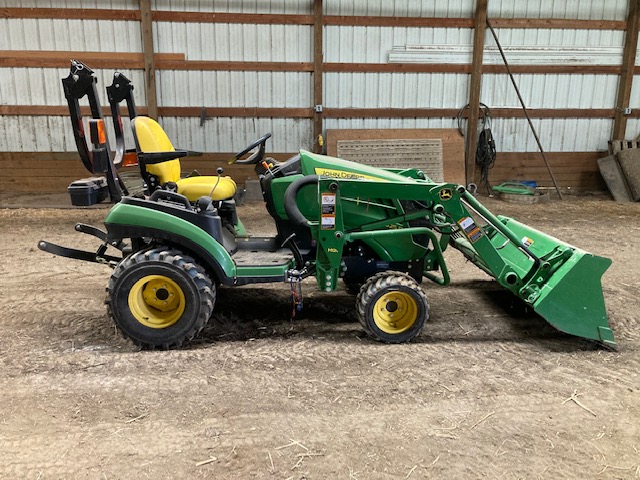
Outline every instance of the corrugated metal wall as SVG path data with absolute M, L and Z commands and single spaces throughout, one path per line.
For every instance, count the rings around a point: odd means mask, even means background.
M 629 107 L 635 110 L 640 108 L 640 76 L 635 74 L 631 92 Z M 629 119 L 627 123 L 627 138 L 640 137 L 640 119 L 634 119 Z M 640 39 L 639 37 L 638 52 L 639 54 L 636 59 L 636 65 L 640 65 Z
M 325 78 L 325 104 L 330 107 L 411 108 L 459 108 L 467 104 L 469 76 L 465 74 L 359 73 L 326 73 Z M 473 30 L 468 29 L 328 26 L 325 30 L 325 61 L 331 62 L 385 63 L 388 52 L 394 47 L 410 44 L 437 45 L 472 45 Z M 612 108 L 615 104 L 618 81 L 618 75 L 550 74 L 522 74 L 514 76 L 528 108 Z M 626 20 L 627 0 L 600 1 L 596 0 L 528 2 L 516 0 L 490 0 L 488 14 L 489 18 L 557 18 L 603 20 Z M 545 149 L 555 151 L 593 151 L 606 149 L 613 124 L 613 119 L 533 119 Z M 495 29 L 502 46 L 556 46 L 563 47 L 604 46 L 623 47 L 624 31 L 607 30 Z M 326 14 L 349 15 L 381 15 L 473 17 L 474 1 L 459 1 L 450 2 L 421 2 L 400 1 L 392 2 L 328 2 Z M 526 119 L 498 118 L 493 120 L 493 131 L 500 151 L 510 152 L 538 150 Z M 326 128 L 444 128 L 457 126 L 454 119 L 326 119 Z M 516 94 L 506 74 L 484 74 L 482 82 L 481 101 L 491 107 L 520 107 Z M 635 81 L 633 106 L 640 105 L 640 89 Z M 496 45 L 488 30 L 485 45 Z M 640 122 L 634 121 L 628 125 L 634 133 Z
M 188 60 L 313 62 L 312 25 L 255 25 L 204 23 L 156 22 L 153 29 L 157 53 L 184 53 Z M 312 74 L 307 72 L 248 72 L 180 71 L 159 70 L 157 74 L 158 101 L 161 106 L 226 107 L 309 107 L 313 105 Z M 324 78 L 324 107 L 332 108 L 461 108 L 467 101 L 469 75 L 452 73 L 366 73 L 326 72 Z M 141 52 L 140 22 L 135 21 L 14 19 L 0 19 L 0 50 L 37 50 Z M 161 121 L 176 145 L 207 151 L 236 151 L 267 130 L 274 133 L 271 150 L 284 152 L 312 146 L 312 120 L 287 118 L 211 118 L 201 127 L 199 117 L 162 117 Z M 408 44 L 471 45 L 473 30 L 466 28 L 362 27 L 327 25 L 324 30 L 324 62 L 385 63 L 391 48 Z M 615 75 L 583 75 L 523 74 L 515 76 L 529 108 L 613 108 L 619 78 Z M 626 20 L 627 0 L 589 0 L 526 2 L 518 0 L 490 0 L 488 13 L 491 18 L 509 17 Z M 0 132 L 0 151 L 75 151 L 67 117 L 3 116 Z M 324 14 L 335 15 L 471 18 L 475 12 L 474 0 L 435 2 L 431 0 L 351 1 L 325 0 Z M 59 79 L 68 72 L 55 68 L 0 68 L 0 105 L 65 105 Z M 606 149 L 613 121 L 609 119 L 535 119 L 544 148 L 555 151 L 590 151 Z M 625 32 L 610 30 L 497 29 L 503 45 L 572 46 L 623 46 Z M 312 2 L 292 0 L 216 1 L 154 0 L 153 10 L 260 13 L 311 14 Z M 324 128 L 454 128 L 454 118 L 368 118 L 330 119 L 325 119 Z M 524 119 L 495 118 L 492 126 L 500 151 L 531 151 L 536 149 Z M 5 0 L 6 7 L 103 8 L 138 9 L 138 0 L 68 0 L 30 1 Z M 492 107 L 518 107 L 517 100 L 506 75 L 488 74 L 483 76 L 482 101 Z M 124 70 L 136 85 L 137 104 L 146 104 L 142 71 Z M 111 70 L 99 70 L 100 93 L 111 81 Z M 634 81 L 631 107 L 640 109 L 640 86 Z M 632 136 L 638 133 L 640 121 L 630 120 L 628 131 Z M 494 45 L 488 31 L 486 45 Z
M 133 21 L 0 18 L 0 50 L 86 51 L 111 52 L 142 52 L 140 22 Z M 62 151 L 75 151 L 76 147 L 68 116 L 32 116 L 4 115 L 1 119 L 4 128 L 0 128 L 0 151 L 33 152 Z M 67 105 L 60 80 L 69 74 L 68 68 L 0 68 L 0 105 Z M 5 0 L 3 7 L 78 8 L 125 9 L 135 10 L 139 8 L 139 0 Z M 132 70 L 129 77 L 136 86 L 137 103 L 144 105 L 146 101 L 143 72 Z M 96 70 L 100 87 L 99 95 L 106 106 L 106 94 L 103 87 L 111 84 L 113 72 L 106 70 Z M 126 119 L 125 131 L 130 141 L 132 140 Z M 112 131 L 111 124 L 107 121 L 107 127 Z M 89 57 L 86 62 L 91 65 Z
M 468 74 L 372 73 L 329 72 L 325 74 L 323 95 L 326 106 L 336 108 L 459 108 L 468 102 Z M 439 28 L 326 26 L 324 34 L 324 53 L 326 62 L 387 63 L 388 52 L 395 46 L 409 44 L 471 44 L 473 31 L 468 28 Z M 387 16 L 466 18 L 473 16 L 475 2 L 471 0 L 460 0 L 445 2 L 399 0 L 394 2 L 376 1 L 326 2 L 325 13 L 329 15 Z M 389 118 L 350 118 L 346 119 L 326 119 L 325 124 L 326 129 L 373 128 L 452 128 L 456 122 L 451 118 L 419 118 L 411 119 Z
M 155 48 L 158 53 L 186 53 L 187 60 L 239 61 L 312 62 L 312 27 L 308 25 L 245 25 L 241 24 L 160 22 L 155 24 L 154 35 Z M 160 71 L 158 77 L 158 102 L 162 105 L 180 106 L 253 107 L 263 108 L 276 107 L 310 108 L 312 104 L 312 75 L 307 72 L 184 72 Z M 179 143 L 206 151 L 234 151 L 242 149 L 249 142 L 267 132 L 274 133 L 269 146 L 274 151 L 294 151 L 302 145 L 308 145 L 312 136 L 312 123 L 310 119 L 274 118 L 240 118 L 218 117 L 210 119 L 201 127 L 199 118 L 163 117 L 163 121 L 168 131 L 175 134 Z M 309 14 L 312 3 L 280 0 L 238 2 L 228 1 L 200 2 L 156 0 L 151 7 L 157 10 L 256 13 Z
M 528 108 L 611 108 L 615 105 L 618 83 L 618 75 L 568 74 L 523 74 L 514 76 Z M 488 17 L 562 18 L 600 20 L 625 20 L 628 2 L 624 0 L 601 1 L 587 0 L 568 2 L 519 2 L 515 0 L 489 1 Z M 613 125 L 613 119 L 535 119 L 533 123 L 537 130 L 544 148 L 551 151 L 594 151 L 606 149 Z M 570 47 L 596 46 L 601 47 L 622 47 L 624 43 L 624 31 L 598 30 L 521 29 L 495 29 L 501 44 L 512 46 L 534 45 L 542 49 L 547 46 Z M 494 123 L 494 133 L 500 142 L 499 147 L 500 151 L 535 151 L 537 146 L 526 119 L 497 119 Z M 519 107 L 519 101 L 507 75 L 485 74 L 483 78 L 481 101 L 493 107 Z M 492 35 L 487 31 L 486 45 L 496 45 Z

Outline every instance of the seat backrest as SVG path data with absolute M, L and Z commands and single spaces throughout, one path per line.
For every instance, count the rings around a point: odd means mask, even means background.
M 155 120 L 145 116 L 138 116 L 131 120 L 131 123 L 138 153 L 163 152 L 175 151 L 174 147 L 163 129 Z M 140 162 L 141 169 L 144 169 L 143 174 L 156 176 L 162 185 L 168 182 L 176 182 L 180 179 L 181 169 L 179 158 L 155 164 L 143 165 L 144 162 Z

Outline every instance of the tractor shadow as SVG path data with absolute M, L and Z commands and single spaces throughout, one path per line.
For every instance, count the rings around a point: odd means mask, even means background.
M 258 338 L 287 338 L 303 335 L 311 337 L 330 335 L 335 338 L 340 336 L 340 331 L 346 328 L 353 336 L 353 330 L 360 330 L 355 311 L 355 296 L 340 292 L 315 296 L 311 294 L 304 296 L 302 311 L 294 310 L 289 292 L 284 289 L 240 288 L 219 289 L 214 312 L 208 324 L 198 336 L 198 340 L 206 343 L 220 341 L 245 341 Z
M 355 307 L 355 296 L 343 291 L 329 293 L 315 292 L 305 295 L 303 309 L 292 317 L 293 310 L 289 292 L 285 289 L 251 288 L 224 288 L 220 290 L 212 318 L 193 343 L 203 345 L 219 342 L 232 342 L 271 338 L 277 339 L 306 338 L 344 343 L 357 342 L 369 339 L 358 322 Z M 458 291 L 465 291 L 460 304 L 465 311 L 452 315 L 450 310 L 455 307 L 449 299 L 451 294 L 443 291 L 432 305 L 430 318 L 422 334 L 413 343 L 435 344 L 456 342 L 465 343 L 480 343 L 505 342 L 517 344 L 534 344 L 550 351 L 570 352 L 600 348 L 596 344 L 560 332 L 551 326 L 523 302 L 509 292 L 498 288 L 489 287 L 486 281 L 471 285 L 462 285 Z M 379 343 L 371 340 L 372 345 Z

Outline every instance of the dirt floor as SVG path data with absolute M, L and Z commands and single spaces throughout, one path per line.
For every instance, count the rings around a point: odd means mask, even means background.
M 139 351 L 116 333 L 103 305 L 110 268 L 47 255 L 35 247 L 40 238 L 66 245 L 93 248 L 95 243 L 72 230 L 76 221 L 100 225 L 105 209 L 1 209 L 0 338 L 0 478 L 55 478 L 378 479 L 435 478 L 640 478 L 640 247 L 640 204 L 618 204 L 603 198 L 575 198 L 534 207 L 485 200 L 494 213 L 505 213 L 584 249 L 613 259 L 613 265 L 603 278 L 604 294 L 620 350 L 614 353 L 556 331 L 455 252 L 447 252 L 454 284 L 446 288 L 424 281 L 431 307 L 430 322 L 416 342 L 402 345 L 383 345 L 366 338 L 355 318 L 354 298 L 344 290 L 331 294 L 317 293 L 312 282 L 304 284 L 305 308 L 301 317 L 290 321 L 289 294 L 283 285 L 222 289 L 210 324 L 191 348 L 171 351 Z M 261 206 L 244 206 L 240 212 L 253 234 L 269 233 L 270 225 Z

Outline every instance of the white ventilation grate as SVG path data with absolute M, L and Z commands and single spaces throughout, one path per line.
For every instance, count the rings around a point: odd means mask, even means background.
M 357 162 L 376 167 L 389 168 L 415 168 L 421 170 L 435 182 L 444 182 L 443 167 L 442 139 L 377 139 L 375 140 L 338 140 L 337 145 L 337 156 L 344 159 Z

